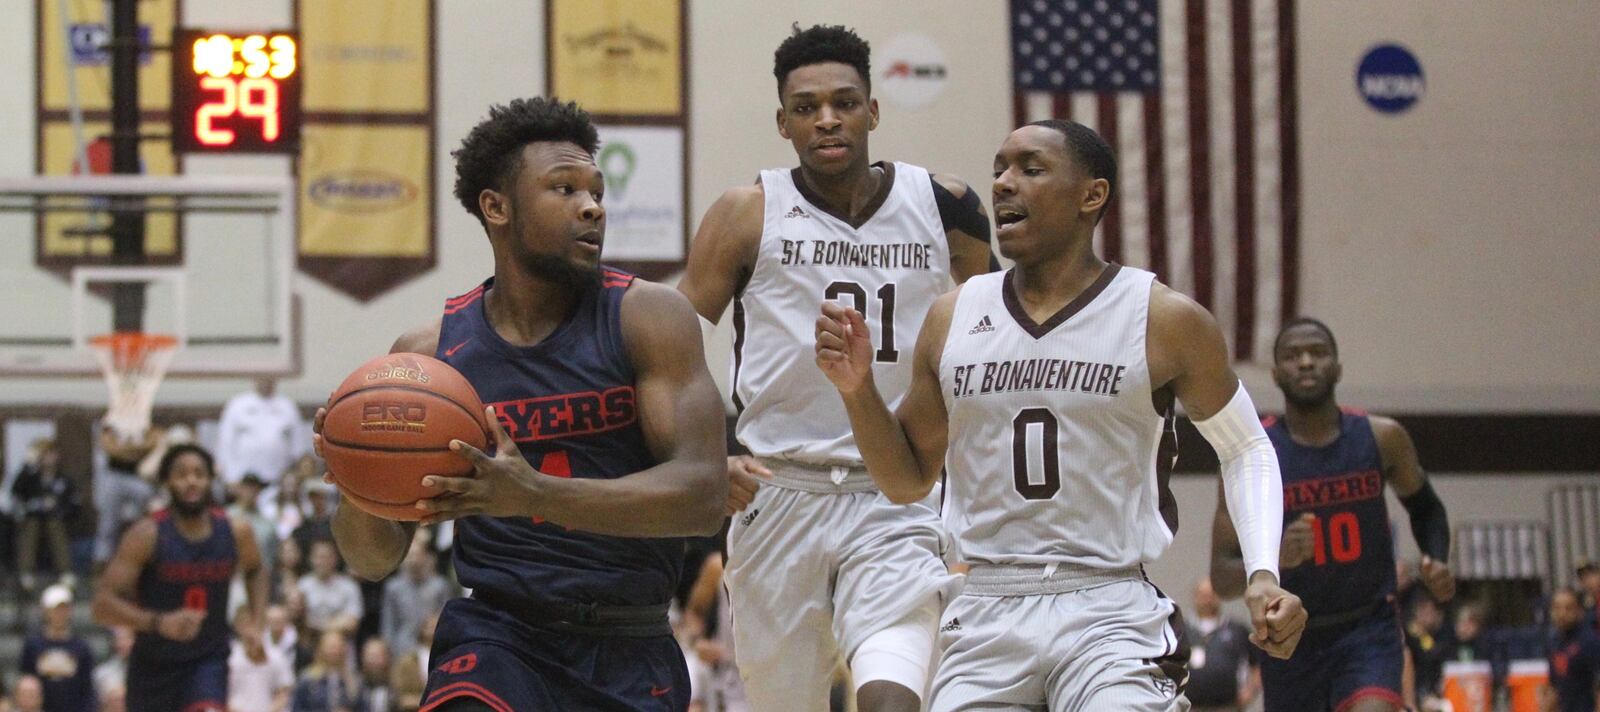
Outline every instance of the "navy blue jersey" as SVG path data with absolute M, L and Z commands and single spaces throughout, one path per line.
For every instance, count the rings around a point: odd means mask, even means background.
M 1391 528 L 1384 497 L 1384 478 L 1379 449 L 1367 415 L 1353 411 L 1341 411 L 1340 436 L 1325 447 L 1308 447 L 1294 442 L 1283 419 L 1269 416 L 1263 423 L 1276 450 L 1282 474 L 1285 528 L 1306 512 L 1314 513 L 1312 560 L 1281 572 L 1283 588 L 1300 596 L 1306 611 L 1313 617 L 1354 611 L 1389 599 L 1395 590 L 1395 563 Z
M 656 465 L 639 423 L 633 366 L 624 344 L 620 313 L 622 300 L 634 276 L 603 268 L 601 288 L 583 295 L 570 316 L 539 344 L 523 347 L 505 342 L 488 323 L 483 296 L 493 287 L 493 278 L 464 295 L 447 300 L 436 355 L 466 377 L 486 404 L 491 405 L 528 462 L 541 472 L 553 476 L 609 479 L 629 475 Z M 626 538 L 582 532 L 533 518 L 473 516 L 457 520 L 453 562 L 462 585 L 500 601 L 536 608 L 540 603 L 622 605 L 648 605 L 668 602 L 682 571 L 685 543 L 682 538 Z
M 172 641 L 154 633 L 138 633 L 131 657 L 164 664 L 213 657 L 226 658 L 229 652 L 229 627 L 226 616 L 229 588 L 238 564 L 238 549 L 229 520 L 221 508 L 213 508 L 208 512 L 212 525 L 211 535 L 203 541 L 190 541 L 178 530 L 175 514 L 167 508 L 152 515 L 157 527 L 157 538 L 154 553 L 141 572 L 137 586 L 137 603 L 148 611 L 165 612 L 186 608 L 206 612 L 197 638 L 185 642 Z

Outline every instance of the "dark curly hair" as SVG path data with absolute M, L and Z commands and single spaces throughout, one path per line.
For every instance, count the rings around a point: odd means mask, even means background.
M 1116 195 L 1118 167 L 1114 151 L 1100 135 L 1087 126 L 1070 120 L 1056 119 L 1045 119 L 1026 124 L 1030 126 L 1040 126 L 1053 129 L 1063 134 L 1071 160 L 1091 178 L 1103 178 L 1109 183 L 1108 198 L 1096 218 L 1097 224 Z
M 186 454 L 196 454 L 203 460 L 207 471 L 214 479 L 215 471 L 213 456 L 205 449 L 198 445 L 187 443 L 181 443 L 170 447 L 163 455 L 160 460 L 157 471 L 157 482 L 166 482 L 178 458 Z
M 463 140 L 460 148 L 450 153 L 456 161 L 455 195 L 467 211 L 486 224 L 479 203 L 480 192 L 487 189 L 504 192 L 521 166 L 522 147 L 530 143 L 544 141 L 572 142 L 593 156 L 599 145 L 598 134 L 588 113 L 573 102 L 564 102 L 552 97 L 532 97 L 490 107 L 489 116 L 474 127 Z
M 865 84 L 869 95 L 871 90 L 870 67 L 870 45 L 852 30 L 841 25 L 818 25 L 802 30 L 796 22 L 793 26 L 793 34 L 781 43 L 774 55 L 774 72 L 781 101 L 785 82 L 789 74 L 799 67 L 828 62 L 839 62 L 855 68 Z

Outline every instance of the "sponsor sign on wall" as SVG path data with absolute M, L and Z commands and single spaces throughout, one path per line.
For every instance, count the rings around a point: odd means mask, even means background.
M 1359 64 L 1356 73 L 1356 87 L 1358 92 L 1374 110 L 1388 114 L 1398 114 L 1411 108 L 1425 94 L 1425 80 L 1421 66 L 1416 57 L 1406 48 L 1396 44 L 1383 44 L 1374 47 L 1367 52 Z
M 601 147 L 595 158 L 605 177 L 606 189 L 604 201 L 607 225 L 603 256 L 608 261 L 657 261 L 678 262 L 685 258 L 684 186 L 681 180 L 683 161 L 683 129 L 673 126 L 634 126 L 602 125 L 600 129 Z
M 929 106 L 942 94 L 947 83 L 948 68 L 942 49 L 930 38 L 917 32 L 894 36 L 875 52 L 876 74 L 874 84 L 889 101 L 901 107 L 916 110 Z
M 336 3 L 300 1 L 295 8 L 307 64 L 316 67 L 305 75 L 303 144 L 298 169 L 299 267 L 303 272 L 364 302 L 434 267 L 436 259 L 434 160 L 433 0 L 342 0 Z

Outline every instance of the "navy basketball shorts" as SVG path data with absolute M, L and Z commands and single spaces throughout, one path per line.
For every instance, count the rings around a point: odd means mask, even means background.
M 131 712 L 224 712 L 226 708 L 228 673 L 226 656 L 188 662 L 130 660 L 126 677 L 126 711 Z
M 1397 708 L 1404 707 L 1400 696 L 1403 661 L 1403 637 L 1392 608 L 1385 605 L 1374 614 L 1345 625 L 1318 629 L 1307 629 L 1290 659 L 1282 660 L 1263 655 L 1261 668 L 1265 712 L 1340 712 L 1366 696 L 1391 700 Z
M 539 710 L 563 710 L 603 712 L 682 712 L 688 708 L 691 693 L 689 674 L 679 646 L 671 635 L 640 638 L 567 633 L 539 628 L 479 599 L 460 598 L 449 601 L 440 617 L 430 655 L 430 669 L 420 712 L 430 712 L 450 701 L 463 698 L 477 699 L 497 712 L 521 712 Z

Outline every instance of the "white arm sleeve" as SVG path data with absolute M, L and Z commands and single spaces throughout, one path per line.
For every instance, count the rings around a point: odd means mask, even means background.
M 1267 571 L 1277 577 L 1283 523 L 1283 495 L 1281 475 L 1275 451 L 1261 424 L 1250 396 L 1241 383 L 1227 405 L 1209 419 L 1194 422 L 1195 426 L 1216 451 L 1220 461 L 1227 507 L 1238 536 L 1247 578 L 1256 571 Z

